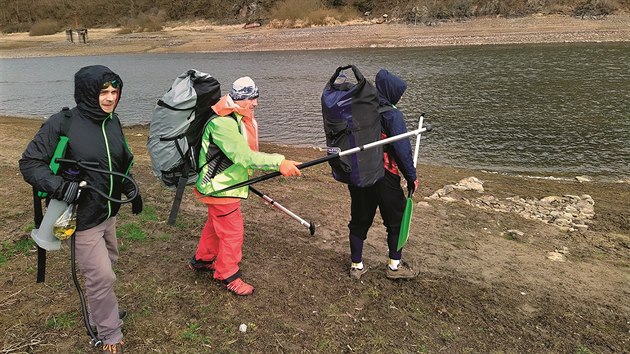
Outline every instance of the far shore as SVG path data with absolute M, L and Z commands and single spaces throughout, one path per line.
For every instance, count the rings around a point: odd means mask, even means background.
M 457 22 L 441 22 L 430 25 L 385 23 L 381 24 L 365 21 L 360 21 L 342 25 L 291 29 L 277 29 L 264 26 L 245 29 L 243 25 L 218 26 L 202 21 L 182 23 L 170 23 L 159 32 L 120 34 L 118 28 L 104 28 L 88 29 L 87 43 L 69 42 L 64 31 L 53 35 L 31 37 L 26 33 L 0 34 L 0 58 L 12 58 L 150 53 L 197 53 L 239 51 L 268 51 L 358 48 L 383 48 L 544 43 L 630 42 L 630 14 L 610 15 L 602 19 L 583 19 L 567 16 L 545 15 L 516 18 L 479 18 Z

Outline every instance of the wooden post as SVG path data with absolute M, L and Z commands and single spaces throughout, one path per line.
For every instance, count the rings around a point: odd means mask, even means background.
M 85 44 L 87 41 L 87 34 L 88 30 L 86 28 L 76 29 L 79 40 L 80 41 L 81 41 Z

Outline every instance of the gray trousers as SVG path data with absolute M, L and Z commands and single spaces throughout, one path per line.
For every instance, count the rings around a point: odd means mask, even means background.
M 114 290 L 115 276 L 112 267 L 118 258 L 118 253 L 116 233 L 116 218 L 112 217 L 93 228 L 75 233 L 75 253 L 79 268 L 85 280 L 86 293 L 90 309 L 90 322 L 96 325 L 99 338 L 103 340 L 104 344 L 114 344 L 119 342 L 123 339 L 122 330 L 123 321 L 119 319 L 118 303 Z

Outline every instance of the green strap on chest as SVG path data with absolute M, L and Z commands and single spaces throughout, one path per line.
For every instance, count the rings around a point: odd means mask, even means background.
M 60 135 L 59 140 L 49 164 L 51 170 L 55 176 L 58 172 L 60 164 L 57 162 L 57 158 L 64 158 L 69 139 L 65 134 L 67 134 L 70 125 L 71 119 L 71 113 L 69 108 L 65 107 L 61 110 L 64 114 L 64 121 L 62 122 Z M 40 198 L 44 198 L 49 194 L 42 191 L 38 191 L 36 195 Z

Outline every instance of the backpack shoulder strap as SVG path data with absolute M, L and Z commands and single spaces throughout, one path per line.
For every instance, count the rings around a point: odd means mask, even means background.
M 59 112 L 64 114 L 64 119 L 61 124 L 61 134 L 62 136 L 66 136 L 66 135 L 69 130 L 72 120 L 71 121 L 72 114 L 69 108 L 70 107 L 63 107 L 61 111 Z
M 378 109 L 378 113 L 381 114 L 388 111 L 393 110 L 396 108 L 391 105 L 380 105 Z
M 61 124 L 61 128 L 58 142 L 56 146 L 52 157 L 49 163 L 49 167 L 55 176 L 58 172 L 60 164 L 57 162 L 57 158 L 64 158 L 66 150 L 69 139 L 67 135 L 66 135 L 69 130 L 72 120 L 71 121 L 72 113 L 68 107 L 63 107 L 60 113 L 63 113 L 64 117 Z M 47 197 L 47 193 L 42 191 L 37 191 L 38 197 L 43 198 Z
M 58 143 L 55 149 L 55 151 L 49 165 L 54 174 L 57 174 L 59 166 L 59 164 L 56 159 L 64 156 L 66 151 L 67 146 L 69 139 L 67 135 L 69 131 L 72 121 L 72 113 L 68 107 L 63 107 L 60 113 L 63 113 L 64 117 L 61 124 L 61 129 Z

